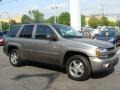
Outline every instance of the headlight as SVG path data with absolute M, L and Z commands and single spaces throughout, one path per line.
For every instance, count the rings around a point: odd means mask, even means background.
M 96 51 L 96 56 L 99 57 L 108 57 L 106 53 L 108 52 L 108 50 L 103 48 L 97 48 Z
M 100 52 L 103 53 L 107 53 L 108 51 L 108 50 L 103 48 L 99 48 Z
M 96 56 L 99 57 L 100 57 L 100 51 L 97 47 L 96 52 Z

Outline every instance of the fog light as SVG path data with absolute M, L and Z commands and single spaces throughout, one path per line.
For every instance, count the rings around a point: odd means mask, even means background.
M 108 68 L 110 64 L 108 63 L 103 65 L 104 68 Z

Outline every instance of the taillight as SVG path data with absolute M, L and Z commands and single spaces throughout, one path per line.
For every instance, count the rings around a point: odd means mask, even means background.
M 4 39 L 0 39 L 0 42 L 3 44 L 1 45 L 5 45 L 5 43 Z
M 3 39 L 0 39 L 0 42 L 3 42 Z

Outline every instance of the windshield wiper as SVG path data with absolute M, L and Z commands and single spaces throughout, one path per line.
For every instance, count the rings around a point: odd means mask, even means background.
M 66 38 L 82 38 L 82 36 L 63 36 Z

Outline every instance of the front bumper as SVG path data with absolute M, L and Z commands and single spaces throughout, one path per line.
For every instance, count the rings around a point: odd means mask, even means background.
M 111 69 L 114 68 L 115 64 L 116 66 L 119 60 L 119 55 L 120 53 L 116 53 L 116 55 L 112 57 L 106 58 L 101 58 L 93 57 L 89 57 L 90 60 L 93 73 L 97 72 L 106 71 Z

